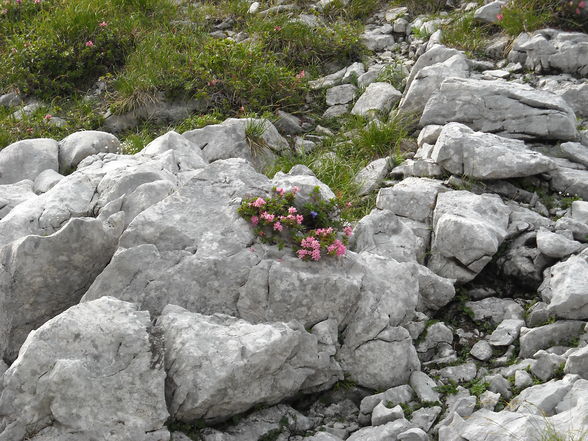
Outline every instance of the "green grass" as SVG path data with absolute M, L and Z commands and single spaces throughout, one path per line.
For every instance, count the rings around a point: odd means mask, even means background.
M 487 45 L 490 33 L 488 26 L 481 25 L 474 20 L 474 13 L 470 12 L 465 14 L 458 13 L 452 15 L 450 22 L 442 27 L 442 40 L 443 44 L 463 50 L 476 56 L 483 56 L 484 49 Z
M 379 124 L 357 117 L 349 117 L 341 128 L 341 133 L 352 132 L 350 137 L 339 135 L 326 140 L 323 144 L 309 154 L 301 155 L 287 155 L 280 157 L 275 165 L 265 172 L 271 177 L 278 171 L 288 172 L 293 165 L 302 164 L 310 168 L 320 180 L 330 187 L 338 197 L 344 198 L 351 203 L 351 209 L 347 211 L 346 220 L 353 220 L 361 218 L 370 212 L 375 206 L 375 193 L 361 199 L 358 195 L 358 188 L 354 181 L 356 174 L 371 161 L 382 157 L 393 156 L 395 164 L 403 160 L 400 148 L 401 142 L 408 137 L 408 129 L 410 122 L 403 118 L 393 118 L 386 122 Z

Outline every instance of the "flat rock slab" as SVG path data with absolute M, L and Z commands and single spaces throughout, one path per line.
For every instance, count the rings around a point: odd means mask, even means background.
M 431 157 L 435 162 L 452 174 L 469 176 L 478 179 L 505 179 L 529 176 L 543 173 L 556 168 L 555 162 L 542 154 L 528 149 L 523 141 L 506 138 L 491 134 L 474 131 L 461 123 L 450 123 L 445 126 L 436 142 Z
M 561 97 L 549 92 L 537 90 L 528 86 L 500 81 L 488 81 L 473 79 L 449 78 L 442 83 L 439 91 L 428 101 L 420 122 L 421 126 L 432 124 L 445 124 L 451 122 L 460 122 L 477 131 L 498 134 L 513 138 L 573 141 L 579 137 L 576 127 L 576 118 L 572 109 Z

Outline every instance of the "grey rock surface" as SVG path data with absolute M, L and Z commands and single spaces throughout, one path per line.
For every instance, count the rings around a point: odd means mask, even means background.
M 29 335 L 17 359 L 4 375 L 4 390 L 0 400 L 3 418 L 0 441 L 20 441 L 46 428 L 50 428 L 55 437 L 38 439 L 63 440 L 83 439 L 104 441 L 151 440 L 149 433 L 162 430 L 168 417 L 165 400 L 162 342 L 149 333 L 151 324 L 148 312 L 137 311 L 136 306 L 110 297 L 104 297 L 96 301 L 75 306 L 49 321 Z
M 99 153 L 121 153 L 121 145 L 119 140 L 112 134 L 105 132 L 88 130 L 73 133 L 59 142 L 59 171 L 63 174 L 67 174 L 76 168 L 79 163 L 87 157 Z
M 44 138 L 39 138 L 15 142 L 0 150 L 0 185 L 11 184 L 27 179 L 34 181 L 37 176 L 46 169 L 58 170 L 58 143 L 52 139 Z
M 488 81 L 472 79 L 449 78 L 443 82 L 438 92 L 427 103 L 420 122 L 422 126 L 433 124 L 445 124 L 449 122 L 460 122 L 475 130 L 520 139 L 532 138 L 571 141 L 578 139 L 575 115 L 573 111 L 562 98 L 552 93 L 534 89 L 528 86 L 500 81 Z M 459 102 L 458 106 L 452 105 Z

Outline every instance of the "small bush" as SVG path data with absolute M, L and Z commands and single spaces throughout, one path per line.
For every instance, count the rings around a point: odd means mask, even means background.
M 360 40 L 360 26 L 351 24 L 332 23 L 327 26 L 311 27 L 304 23 L 290 20 L 286 17 L 276 17 L 262 20 L 252 19 L 247 28 L 247 32 L 255 34 L 261 43 L 264 50 L 273 53 L 290 68 L 298 71 L 311 68 L 319 69 L 320 65 L 327 63 L 340 63 L 346 65 L 358 59 L 365 52 Z
M 287 108 L 300 108 L 304 103 L 304 94 L 307 88 L 305 79 L 292 70 L 280 65 L 276 57 L 265 52 L 259 43 L 238 43 L 228 40 L 220 40 L 204 36 L 193 30 L 155 33 L 145 39 L 128 60 L 124 70 L 115 83 L 117 91 L 117 112 L 129 111 L 142 104 L 145 99 L 154 99 L 160 91 L 169 96 L 191 96 L 208 99 L 211 107 L 224 113 L 234 114 L 239 111 L 261 112 L 276 107 Z
M 166 0 L 105 0 L 98 2 L 87 0 L 68 1 L 60 0 L 50 2 L 42 1 L 38 3 L 27 1 L 9 4 L 10 8 L 6 14 L 10 24 L 3 26 L 0 44 L 0 70 L 4 73 L 0 78 L 0 88 L 18 88 L 22 92 L 45 99 L 68 95 L 87 88 L 100 76 L 122 65 L 144 31 L 146 26 L 155 26 L 166 18 L 171 6 Z
M 256 197 L 244 200 L 238 210 L 239 214 L 253 226 L 256 235 L 263 243 L 277 244 L 280 249 L 287 245 L 293 247 L 299 259 L 317 261 L 326 256 L 340 256 L 345 254 L 348 238 L 351 234 L 351 227 L 343 225 L 338 218 L 340 210 L 335 200 L 325 201 L 321 197 L 317 186 L 311 195 L 311 201 L 300 207 L 295 206 L 295 198 L 299 188 L 295 187 L 289 191 L 279 188 L 274 188 L 275 195 L 268 198 Z

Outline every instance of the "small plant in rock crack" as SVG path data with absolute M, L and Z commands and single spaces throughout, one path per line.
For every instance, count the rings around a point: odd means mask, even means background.
M 300 206 L 295 205 L 296 195 L 300 190 L 297 186 L 288 191 L 282 188 L 273 187 L 274 195 L 268 198 L 256 197 L 243 200 L 238 210 L 239 214 L 252 225 L 256 234 L 263 243 L 278 245 L 281 250 L 285 246 L 290 246 L 295 250 L 297 257 L 303 260 L 317 261 L 326 256 L 341 256 L 346 254 L 349 237 L 352 233 L 352 228 L 348 225 L 342 223 L 338 217 L 342 209 L 335 198 L 327 201 L 321 198 L 319 188 L 315 187 L 310 195 L 309 201 Z

